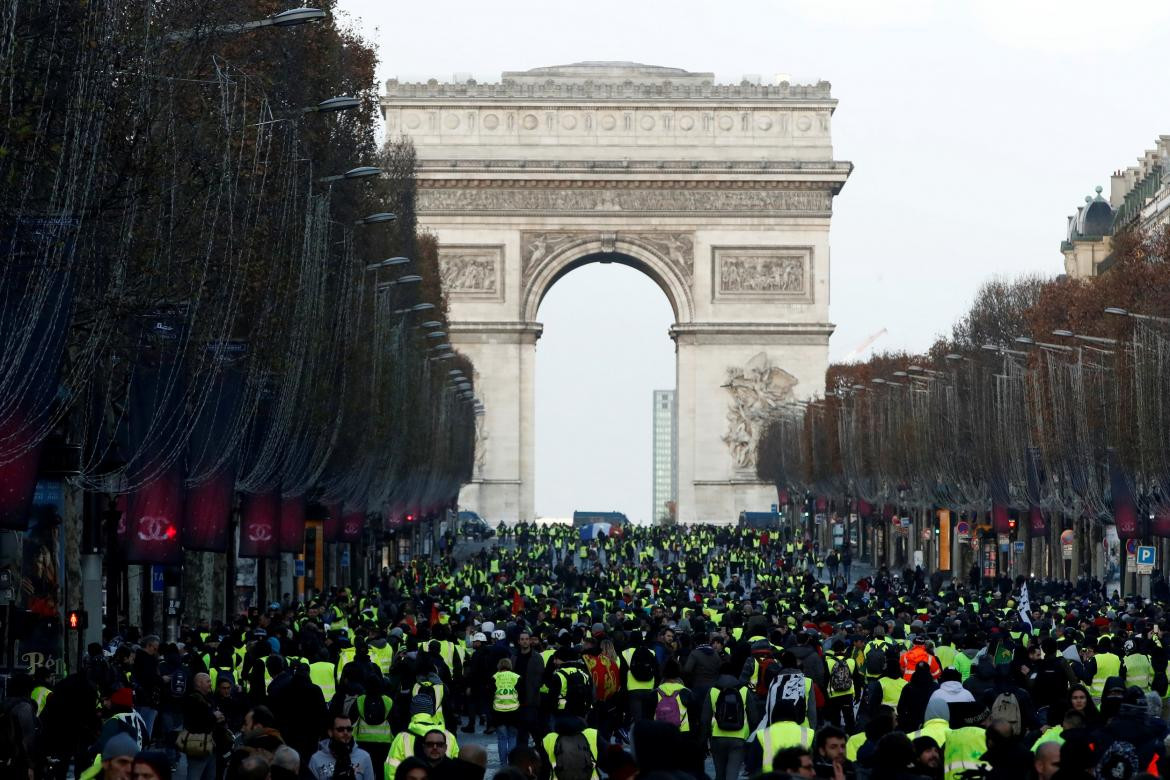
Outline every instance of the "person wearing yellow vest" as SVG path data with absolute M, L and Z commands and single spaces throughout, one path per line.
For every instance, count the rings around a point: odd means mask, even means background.
M 882 676 L 877 681 L 882 691 L 881 703 L 885 705 L 891 706 L 897 709 L 903 691 L 908 683 L 908 681 L 900 677 L 896 677 Z
M 810 750 L 813 739 L 813 731 L 806 725 L 789 720 L 781 720 L 765 727 L 763 726 L 756 732 L 748 750 L 747 766 L 749 774 L 753 775 L 760 771 L 771 771 L 777 753 L 784 749 L 796 747 Z
M 856 662 L 847 656 L 848 642 L 843 638 L 837 638 L 833 640 L 832 652 L 826 658 L 827 673 L 825 691 L 826 702 L 820 717 L 821 722 L 839 726 L 843 724 L 847 732 L 853 732 L 855 723 L 854 710 L 855 680 Z
M 622 651 L 620 663 L 624 673 L 625 688 L 628 698 L 627 723 L 651 717 L 656 703 L 655 689 L 660 675 L 656 654 L 648 643 L 628 648 Z
M 403 760 L 412 756 L 422 758 L 432 766 L 445 756 L 452 759 L 458 756 L 459 746 L 455 735 L 438 724 L 434 717 L 423 712 L 417 712 L 412 715 L 406 730 L 396 735 L 390 747 L 384 767 L 384 780 L 393 780 L 396 770 Z M 412 700 L 412 712 L 415 708 L 415 704 Z
M 551 679 L 548 695 L 549 704 L 545 709 L 558 714 L 566 714 L 582 718 L 587 718 L 593 704 L 594 689 L 592 677 L 585 667 L 578 652 L 570 648 L 561 648 L 552 656 L 555 670 Z
M 510 658 L 501 658 L 497 665 L 497 671 L 493 674 L 492 723 L 496 730 L 498 755 L 501 765 L 507 765 L 509 755 L 517 746 L 517 723 L 520 705 L 518 687 L 520 676 L 512 671 L 512 664 Z
M 597 768 L 599 756 L 598 733 L 596 729 L 586 727 L 583 720 L 572 716 L 557 718 L 555 725 L 555 729 L 544 737 L 541 744 L 550 772 L 549 780 L 600 780 L 600 774 Z
M 1128 652 L 1124 660 L 1125 674 L 1125 679 L 1127 686 L 1136 686 L 1144 692 L 1150 690 L 1153 678 L 1154 670 L 1150 655 L 1145 652 L 1144 643 L 1140 644 L 1136 640 L 1132 642 L 1127 642 Z
M 309 676 L 311 681 L 320 689 L 327 705 L 331 702 L 336 692 L 335 665 L 327 660 L 319 660 L 309 664 Z
M 357 654 L 357 649 L 355 646 L 341 647 L 338 654 L 338 660 L 335 666 L 335 671 L 334 676 L 335 682 L 339 682 L 346 666 L 356 658 Z
M 782 652 L 776 665 L 779 669 L 768 689 L 763 704 L 763 720 L 759 726 L 770 724 L 782 719 L 795 721 L 815 729 L 820 722 L 812 679 L 800 671 L 798 663 L 792 651 L 787 649 Z M 803 692 L 792 690 L 791 681 L 800 681 Z
M 390 720 L 391 711 L 393 704 L 391 698 L 378 691 L 371 690 L 369 693 L 358 695 L 354 702 L 353 709 L 354 737 L 358 744 L 369 754 L 374 767 L 384 766 L 394 735 Z
M 1096 645 L 1088 644 L 1083 652 L 1084 658 L 1084 678 L 1091 681 L 1089 687 L 1095 704 L 1100 705 L 1106 682 L 1110 677 L 1120 677 L 1124 679 L 1124 665 L 1119 657 L 1113 653 L 1110 641 L 1105 638 L 1100 638 Z
M 950 730 L 947 734 L 943 755 L 944 780 L 958 780 L 964 772 L 986 769 L 989 765 L 981 759 L 987 751 L 986 726 L 990 716 L 989 708 L 977 703 L 955 702 L 950 705 Z
M 688 733 L 691 729 L 688 710 L 692 700 L 691 691 L 682 683 L 680 665 L 672 658 L 664 666 L 663 675 L 665 679 L 655 690 L 657 701 L 654 713 L 654 720 L 662 722 L 666 722 L 677 727 L 681 733 Z
M 385 637 L 380 637 L 371 641 L 368 646 L 368 650 L 370 658 L 378 667 L 381 671 L 383 675 L 388 675 L 394 659 L 394 649 Z
M 437 673 L 426 668 L 420 667 L 416 680 L 411 692 L 412 698 L 412 705 L 421 696 L 429 699 L 432 703 L 431 711 L 439 724 L 446 726 L 447 688 Z
M 750 717 L 748 709 L 749 690 L 731 675 L 722 675 L 711 690 L 704 705 L 704 719 L 710 735 L 709 746 L 715 770 L 715 780 L 735 780 L 739 777 L 744 763 L 746 742 L 750 731 L 749 723 Z

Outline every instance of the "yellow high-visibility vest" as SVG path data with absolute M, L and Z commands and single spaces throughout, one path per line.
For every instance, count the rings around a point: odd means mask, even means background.
M 544 737 L 542 744 L 550 764 L 550 780 L 559 780 L 556 770 L 556 743 L 563 736 L 552 731 Z M 598 744 L 598 733 L 596 729 L 586 728 L 581 732 L 587 740 L 594 762 L 594 766 L 590 780 L 600 780 L 600 775 L 596 767 L 596 763 L 599 757 Z
M 771 770 L 773 761 L 778 752 L 786 748 L 799 746 L 807 749 L 811 746 L 812 732 L 808 726 L 790 721 L 779 721 L 757 732 L 756 738 L 761 747 L 763 754 L 762 769 L 766 772 Z
M 521 676 L 511 671 L 498 671 L 493 676 L 495 684 L 495 690 L 493 700 L 493 711 L 504 713 L 517 711 L 519 707 L 519 698 L 516 686 Z
M 309 673 L 310 679 L 321 691 L 327 704 L 332 700 L 336 692 L 336 683 L 334 675 L 335 670 L 333 664 L 327 661 L 318 661 L 309 665 Z
M 981 727 L 965 727 L 949 731 L 944 749 L 944 780 L 958 780 L 960 773 L 980 770 L 989 766 L 980 759 L 986 752 L 986 730 Z

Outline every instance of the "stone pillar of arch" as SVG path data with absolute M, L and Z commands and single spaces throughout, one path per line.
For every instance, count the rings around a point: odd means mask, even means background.
M 476 391 L 487 408 L 480 427 L 474 480 L 461 492 L 460 503 L 493 522 L 534 519 L 534 366 L 541 325 L 536 320 L 540 301 L 561 276 L 589 262 L 620 262 L 641 270 L 659 286 L 672 306 L 677 360 L 679 521 L 734 522 L 740 511 L 765 511 L 777 500 L 774 487 L 757 482 L 754 450 L 765 419 L 785 403 L 822 392 L 829 340 L 829 230 L 832 202 L 852 170 L 850 163 L 834 161 L 829 128 L 835 104 L 827 85 L 716 85 L 711 74 L 625 63 L 583 63 L 505 74 L 499 84 L 388 84 L 381 106 L 389 133 L 409 135 L 419 152 L 419 220 L 439 237 L 441 271 L 450 302 L 452 343 L 476 364 Z

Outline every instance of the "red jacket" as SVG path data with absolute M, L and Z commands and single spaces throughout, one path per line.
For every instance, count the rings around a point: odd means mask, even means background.
M 924 662 L 928 664 L 932 677 L 936 680 L 941 676 L 941 666 L 937 658 L 920 645 L 916 645 L 900 655 L 900 663 L 904 679 L 909 681 L 919 662 Z

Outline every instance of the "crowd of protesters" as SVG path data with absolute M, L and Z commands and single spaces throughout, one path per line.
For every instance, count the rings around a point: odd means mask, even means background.
M 497 546 L 459 563 L 447 553 L 436 563 L 421 558 L 387 569 L 364 589 L 330 591 L 302 603 L 275 603 L 225 622 L 184 626 L 176 643 L 123 626 L 107 628 L 107 644 L 90 646 L 81 670 L 56 681 L 43 672 L 11 677 L 0 716 L 0 776 L 153 780 L 331 780 L 483 780 L 490 764 L 493 780 L 555 780 L 820 777 L 835 780 L 1070 780 L 1146 778 L 1167 771 L 1167 600 L 1108 595 L 1092 584 L 890 575 L 884 568 L 854 581 L 850 550 L 821 551 L 786 532 L 704 526 L 619 529 L 586 541 L 572 527 L 520 525 L 501 529 Z

